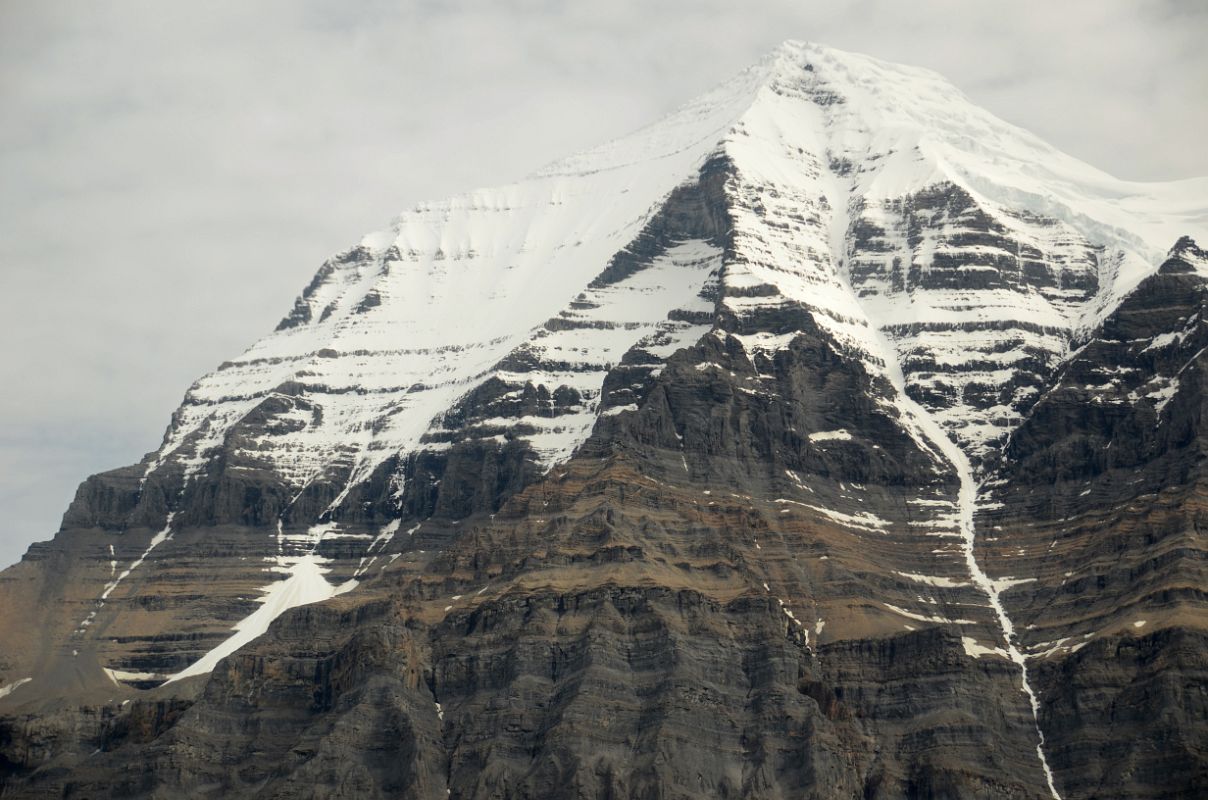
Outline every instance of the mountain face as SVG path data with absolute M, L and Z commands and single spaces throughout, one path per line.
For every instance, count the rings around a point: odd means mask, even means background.
M 57 533 L 0 577 L 0 797 L 323 797 L 1176 798 L 1208 795 L 1208 629 L 1204 529 L 1208 524 L 1208 253 L 1208 179 L 1146 185 L 1115 180 L 978 109 L 935 73 L 792 41 L 738 77 L 647 128 L 510 185 L 415 208 L 324 264 L 273 333 L 191 386 L 156 453 L 82 484 Z

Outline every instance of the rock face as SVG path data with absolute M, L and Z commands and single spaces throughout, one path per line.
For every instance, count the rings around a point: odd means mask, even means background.
M 1208 781 L 1201 744 L 1208 735 L 1208 708 L 1202 691 L 1208 671 L 1203 624 L 1208 573 L 1204 564 L 1204 517 L 1206 434 L 1204 428 L 1208 334 L 1208 256 L 1184 238 L 1158 272 L 1141 283 L 1077 351 L 1013 437 L 990 480 L 980 526 L 990 532 L 980 540 L 979 554 L 992 571 L 1031 579 L 1012 587 L 1006 598 L 1020 629 L 1021 646 L 1030 654 L 1047 707 L 1043 718 L 1054 766 L 1068 770 L 1071 793 L 1090 796 L 1108 791 L 1125 796 L 1187 796 L 1202 792 Z
M 324 265 L 273 334 L 192 386 L 155 454 L 83 483 L 58 532 L 0 578 L 0 797 L 900 798 L 1191 797 L 1208 792 L 1201 429 L 1208 259 L 1187 234 L 1203 238 L 1208 182 L 1124 185 L 975 108 L 938 75 L 790 42 L 756 67 L 636 135 L 556 164 L 524 183 L 417 208 Z

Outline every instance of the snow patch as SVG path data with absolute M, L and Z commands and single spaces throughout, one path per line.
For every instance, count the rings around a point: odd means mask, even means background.
M 639 410 L 637 404 L 625 404 L 627 405 L 613 406 L 606 409 L 599 415 L 603 417 L 615 416 L 627 412 Z
M 288 578 L 263 587 L 264 595 L 260 600 L 261 607 L 232 627 L 235 633 L 188 667 L 168 678 L 167 683 L 211 672 L 221 660 L 265 633 L 273 621 L 287 610 L 304 605 L 323 601 L 351 590 L 358 584 L 354 579 L 334 587 L 323 577 L 329 570 L 323 566 L 327 560 L 312 552 L 300 557 L 286 558 Z
M 962 636 L 962 644 L 967 655 L 974 658 L 980 658 L 984 656 L 998 656 L 1009 660 L 1010 656 L 1006 651 L 1001 648 L 986 647 L 978 643 L 973 637 Z
M 168 676 L 158 673 L 131 671 L 127 671 L 102 667 L 103 671 L 115 685 L 120 685 L 124 682 L 132 682 L 157 681 L 165 679 Z
M 968 582 L 956 580 L 941 576 L 931 576 L 895 571 L 896 574 L 921 583 L 943 588 L 953 588 L 969 586 Z
M 1180 343 L 1186 338 L 1187 332 L 1183 331 L 1181 332 L 1173 332 L 1160 334 L 1154 337 L 1148 345 L 1141 350 L 1141 352 L 1147 352 L 1153 350 L 1161 350 Z
M 0 686 L 0 699 L 1 699 L 11 694 L 21 686 L 31 681 L 32 677 L 26 677 L 4 686 Z
M 1037 578 L 1022 578 L 1004 577 L 990 581 L 996 593 L 1000 595 L 1009 589 L 1015 586 L 1035 582 Z
M 886 528 L 891 526 L 891 522 L 868 512 L 861 512 L 857 514 L 848 514 L 801 502 L 778 497 L 774 502 L 778 504 L 786 504 L 802 507 L 823 515 L 836 522 L 848 527 L 884 533 Z
M 969 625 L 976 624 L 971 620 L 961 619 L 951 620 L 944 617 L 924 615 L 909 611 L 888 603 L 881 603 L 887 608 L 895 613 L 905 617 L 921 621 L 939 624 L 954 624 Z

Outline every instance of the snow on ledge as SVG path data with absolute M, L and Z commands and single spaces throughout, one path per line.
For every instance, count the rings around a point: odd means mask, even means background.
M 4 698 L 26 683 L 30 682 L 32 678 L 28 677 L 26 678 L 20 679 L 6 686 L 0 686 L 0 699 Z
M 854 437 L 845 429 L 839 429 L 835 430 L 815 432 L 808 435 L 811 442 L 836 440 L 841 441 L 851 441 Z
M 973 658 L 980 658 L 984 656 L 996 656 L 1011 660 L 1009 655 L 1004 649 L 986 647 L 978 643 L 976 639 L 966 636 L 962 636 L 962 644 L 967 655 Z
M 168 676 L 158 673 L 126 671 L 104 667 L 102 667 L 103 671 L 115 685 L 119 685 L 123 682 L 144 681 L 162 681 Z
M 328 570 L 321 565 L 324 560 L 312 552 L 294 561 L 288 568 L 289 578 L 266 587 L 261 607 L 233 627 L 234 633 L 192 665 L 168 678 L 167 683 L 211 672 L 221 660 L 266 632 L 273 621 L 289 609 L 322 601 L 349 591 L 358 585 L 357 581 L 349 580 L 337 587 L 330 584 L 323 576 Z
M 965 587 L 971 585 L 968 581 L 959 581 L 951 578 L 940 576 L 930 576 L 899 571 L 895 571 L 896 574 L 914 581 L 941 588 L 950 588 Z

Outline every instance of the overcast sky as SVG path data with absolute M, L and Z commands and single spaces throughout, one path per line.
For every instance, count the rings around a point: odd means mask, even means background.
M 0 415 L 0 565 L 15 561 L 30 541 L 51 538 L 78 483 L 90 473 L 130 463 L 157 447 L 171 412 L 193 380 L 271 329 L 322 261 L 414 202 L 517 179 L 544 163 L 645 124 L 742 68 L 786 38 L 805 39 L 939 70 L 981 105 L 1118 177 L 1155 180 L 1208 175 L 1208 48 L 1208 2 L 1182 2 L 808 2 L 601 0 L 581 3 L 527 0 L 383 2 L 269 0 L 226 2 L 0 0 L 0 339 L 4 358 Z

